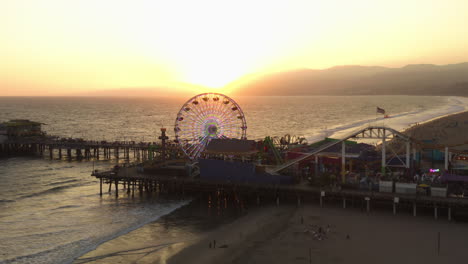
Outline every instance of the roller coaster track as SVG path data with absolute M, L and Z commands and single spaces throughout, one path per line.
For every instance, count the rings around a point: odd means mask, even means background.
M 302 156 L 275 167 L 268 169 L 267 172 L 272 173 L 276 173 L 293 165 L 312 156 L 321 152 L 327 149 L 343 142 L 351 138 L 372 139 L 377 139 L 385 137 L 389 139 L 398 137 L 406 141 L 412 141 L 412 139 L 405 135 L 400 132 L 388 127 L 380 126 L 370 126 L 363 128 L 361 128 L 353 132 L 348 134 L 344 137 L 336 141 L 328 143 L 318 148 L 311 152 L 306 153 Z M 388 134 L 385 132 L 388 131 Z

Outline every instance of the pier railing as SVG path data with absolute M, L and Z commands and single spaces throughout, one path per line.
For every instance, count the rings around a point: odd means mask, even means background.
M 145 160 L 155 157 L 154 153 L 160 152 L 161 148 L 161 144 L 154 142 L 117 141 L 97 141 L 77 139 L 61 139 L 53 137 L 45 137 L 41 138 L 24 138 L 10 139 L 0 143 L 0 156 L 12 156 L 22 154 L 35 154 L 44 155 L 48 154 L 51 159 L 58 157 L 61 160 L 63 156 L 69 159 L 92 159 L 90 158 L 101 159 L 121 158 L 128 159 L 133 158 L 137 160 Z M 169 155 L 178 150 L 175 144 L 166 143 L 165 147 Z

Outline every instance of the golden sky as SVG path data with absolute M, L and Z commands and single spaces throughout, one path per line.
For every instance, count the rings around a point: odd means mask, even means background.
M 246 74 L 301 68 L 325 68 L 337 65 L 376 65 L 394 67 L 419 63 L 447 64 L 468 61 L 468 28 L 467 24 L 468 0 L 397 0 L 387 1 L 365 0 L 307 0 L 303 1 L 205 0 L 0 0 L 0 95 L 52 95 L 91 94 L 95 91 L 129 88 L 162 87 L 153 89 L 165 93 L 201 90 L 200 86 L 211 88 L 220 88 Z

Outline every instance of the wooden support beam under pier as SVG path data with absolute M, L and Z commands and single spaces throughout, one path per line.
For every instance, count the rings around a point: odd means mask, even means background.
M 364 212 L 371 213 L 371 200 L 373 205 L 381 207 L 383 206 L 397 213 L 397 207 L 412 209 L 412 215 L 416 216 L 416 208 L 420 207 L 433 209 L 435 220 L 439 215 L 439 208 L 443 208 L 443 212 L 448 211 L 447 219 L 451 220 L 454 208 L 458 211 L 463 210 L 468 212 L 468 200 L 464 199 L 398 194 L 398 202 L 395 198 L 395 194 L 389 193 L 372 192 L 359 190 L 326 190 L 306 185 L 269 185 L 204 181 L 199 179 L 158 176 L 138 173 L 136 168 L 128 168 L 128 171 L 106 172 L 93 173 L 100 181 L 109 183 L 109 193 L 111 189 L 111 184 L 115 184 L 115 196 L 119 197 L 118 186 L 120 181 L 124 183 L 126 190 L 126 194 L 134 196 L 135 191 L 139 190 L 140 196 L 144 192 L 162 194 L 174 194 L 178 196 L 188 194 L 196 195 L 201 193 L 216 194 L 216 197 L 212 195 L 213 206 L 217 206 L 217 200 L 222 196 L 231 196 L 227 194 L 232 192 L 234 201 L 240 201 L 240 197 L 250 197 L 260 205 L 260 197 L 264 200 L 279 204 L 283 201 L 295 201 L 299 207 L 304 203 L 317 203 L 322 207 L 329 203 L 342 204 L 342 208 L 354 207 L 357 200 Z M 243 206 L 238 202 L 239 209 Z M 101 195 L 101 184 L 99 192 Z

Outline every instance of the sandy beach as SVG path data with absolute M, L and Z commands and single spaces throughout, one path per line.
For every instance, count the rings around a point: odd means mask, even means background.
M 420 140 L 429 140 L 436 144 L 448 146 L 453 146 L 463 144 L 463 143 L 468 144 L 468 133 L 465 132 L 468 131 L 468 112 L 457 113 L 459 114 L 450 115 L 445 117 L 439 118 L 426 122 L 422 124 L 417 124 L 411 127 L 405 131 L 405 134 L 409 135 L 414 138 Z M 456 148 L 464 149 L 467 146 L 461 146 Z
M 404 213 L 394 216 L 389 212 L 373 212 L 367 214 L 355 208 L 342 209 L 334 207 L 323 208 L 313 205 L 306 205 L 299 208 L 292 206 L 269 207 L 223 227 L 199 242 L 183 250 L 169 261 L 169 263 L 365 263 L 458 263 L 465 258 L 465 237 L 468 231 L 468 224 L 451 222 L 444 219 L 435 220 L 427 216 L 414 217 Z M 216 237 L 218 249 L 209 248 L 209 242 Z M 437 240 L 439 231 L 441 236 L 440 253 L 437 249 Z M 317 235 L 320 227 L 323 231 L 322 236 Z M 227 244 L 227 249 L 218 247 Z
M 309 204 L 301 206 L 283 204 L 279 206 L 262 206 L 250 209 L 249 213 L 213 230 L 197 234 L 181 231 L 179 226 L 163 227 L 160 222 L 152 223 L 108 242 L 78 259 L 74 263 L 252 263 L 376 263 L 458 263 L 466 257 L 465 243 L 468 226 L 466 222 L 449 221 L 442 215 L 437 221 L 426 212 L 413 217 L 410 212 L 399 212 L 395 217 L 390 210 L 375 209 L 368 214 L 359 208 L 341 209 L 337 204 L 329 204 L 322 208 L 315 204 Z M 438 235 L 440 231 L 440 251 L 438 251 Z

